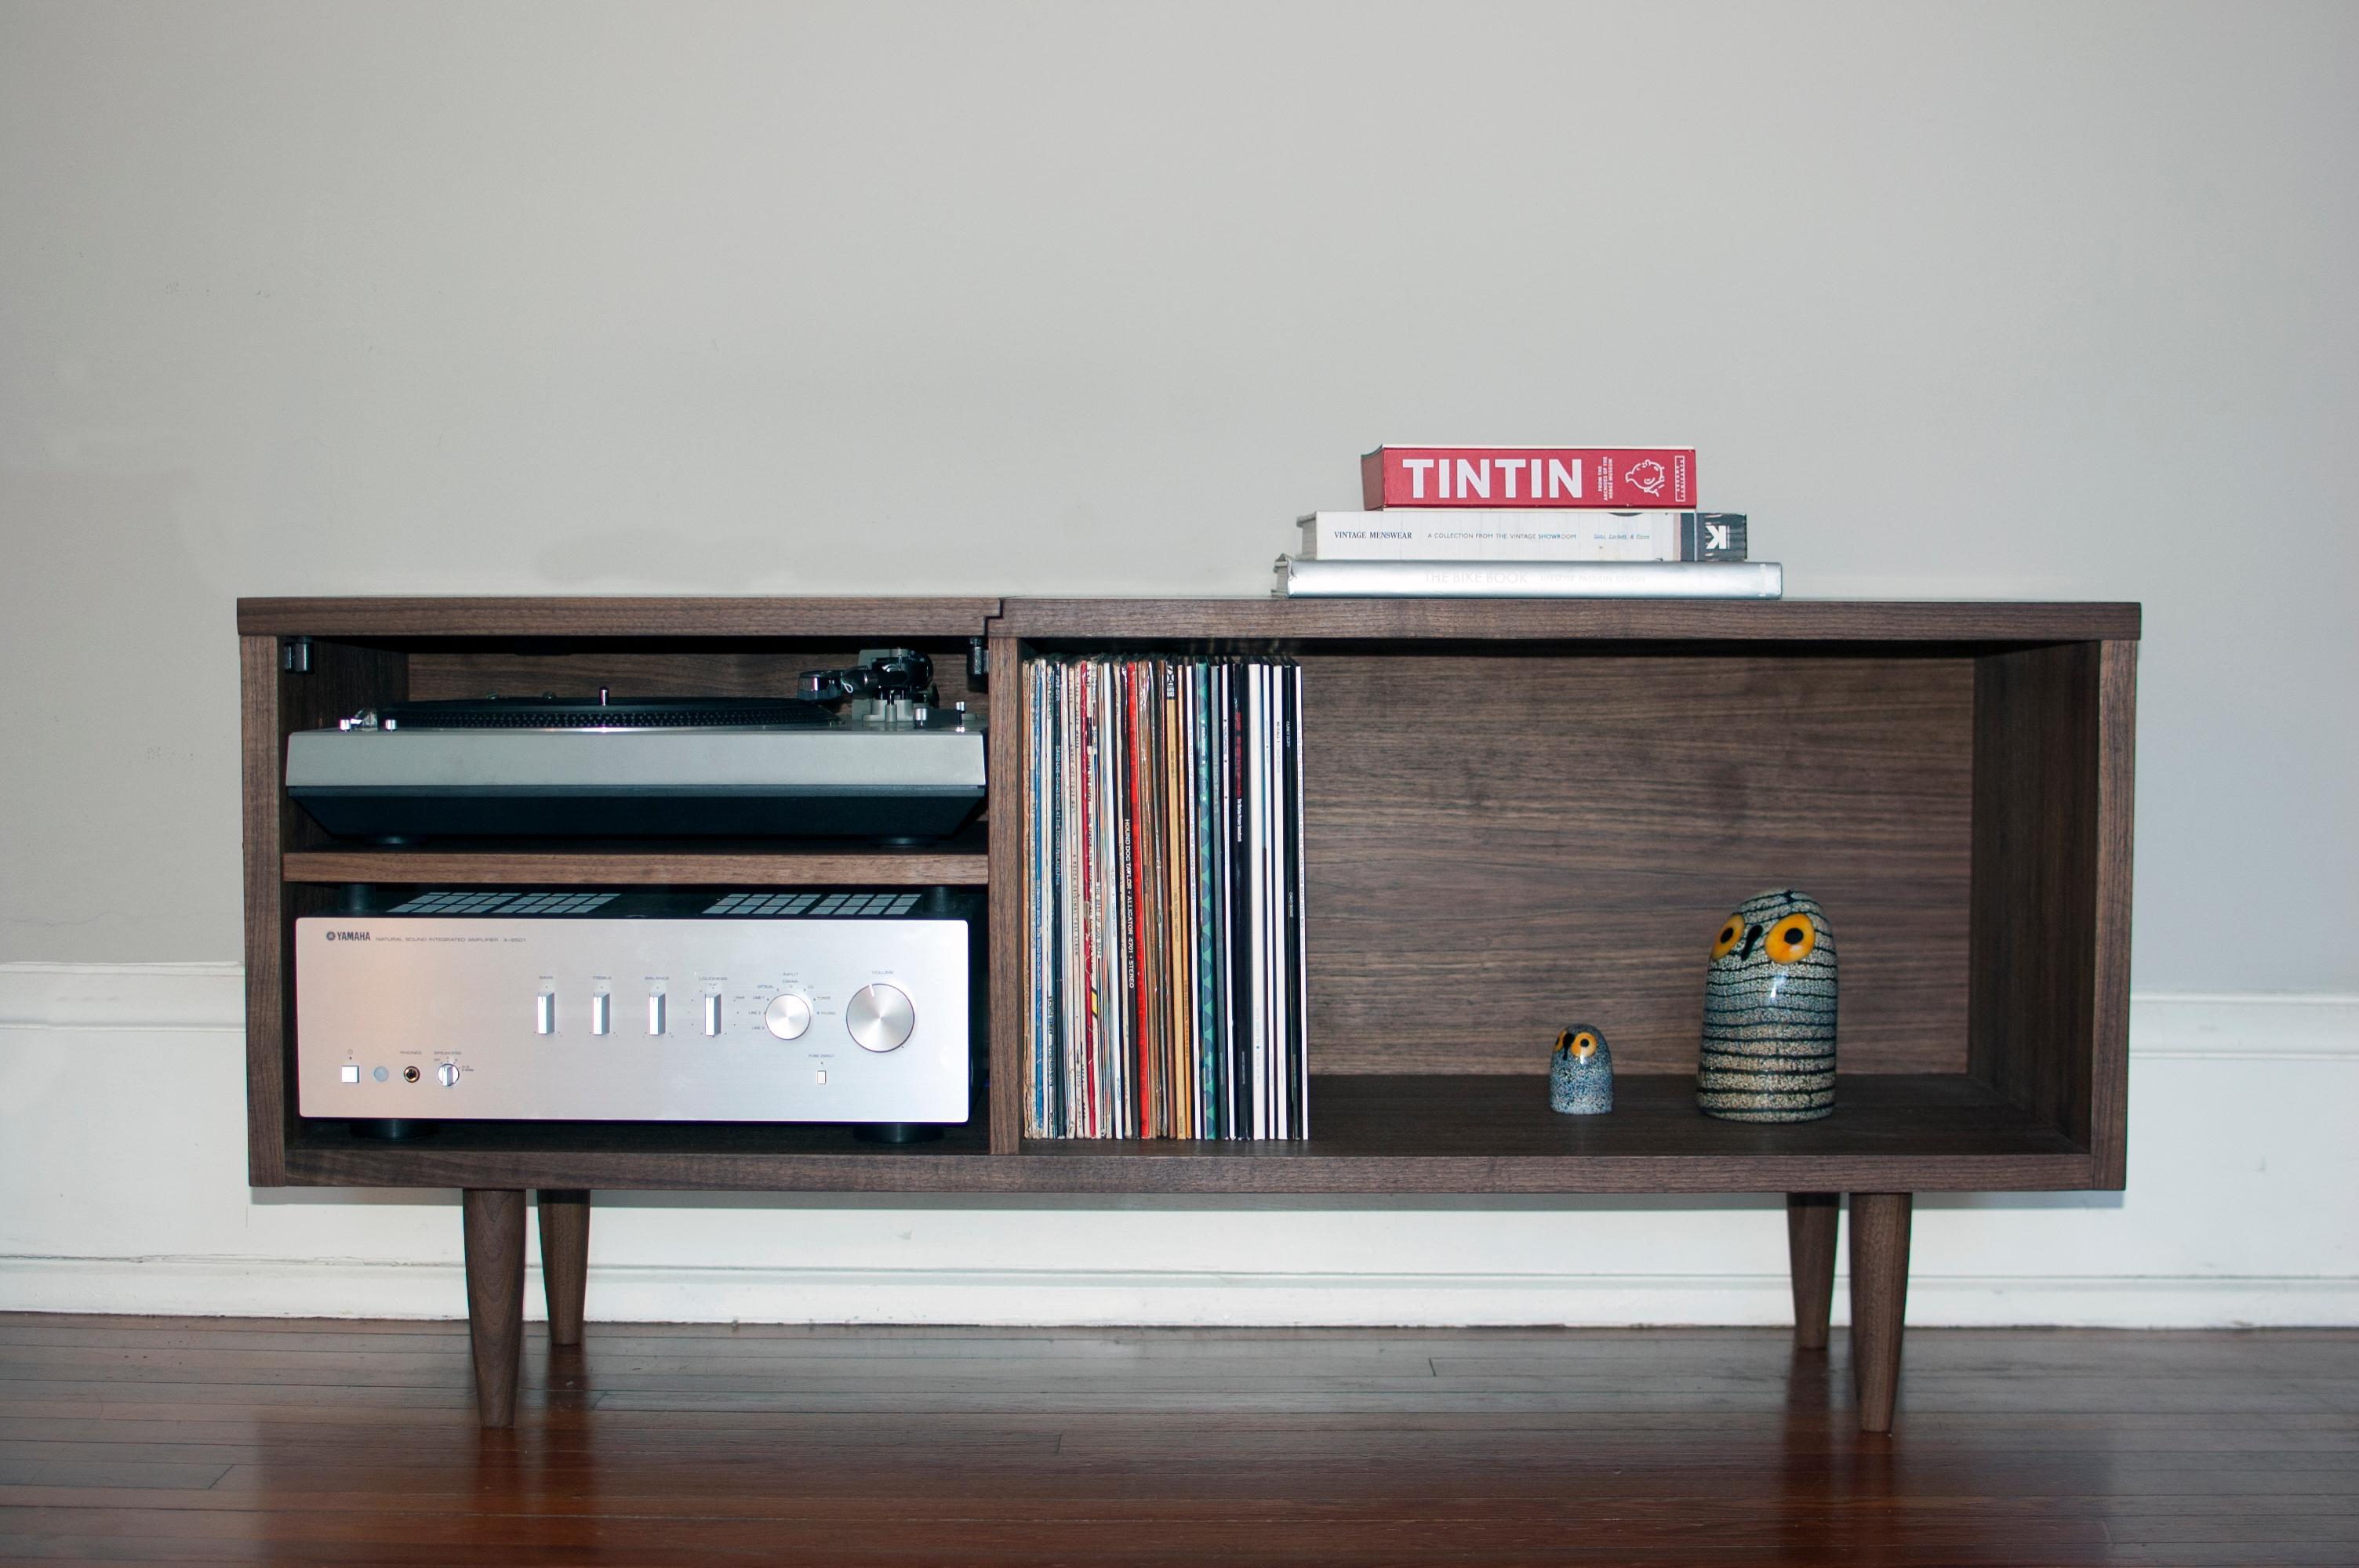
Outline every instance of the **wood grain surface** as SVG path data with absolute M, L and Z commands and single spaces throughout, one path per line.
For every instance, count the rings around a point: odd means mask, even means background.
M 2098 730 L 2093 918 L 2091 1040 L 2089 1143 L 2097 1162 L 2097 1186 L 2114 1191 L 2125 1188 L 2133 879 L 2136 712 L 2137 643 L 2117 640 L 2102 643 L 2098 674 Z
M 278 709 L 279 650 L 275 637 L 241 637 L 241 757 L 243 921 L 248 1181 L 258 1187 L 282 1184 L 286 1179 L 284 1154 L 288 1118 L 285 1088 L 291 1076 L 285 1065 L 294 1015 L 288 992 L 287 925 L 280 904 L 286 813 L 293 809 L 282 791 L 282 735 Z
M 985 1026 L 988 1036 L 991 1152 L 1004 1156 L 1015 1153 L 1024 1130 L 1023 1108 L 1028 986 L 1028 922 L 1032 917 L 1026 878 L 1026 708 L 1020 649 L 1012 639 L 995 637 L 987 643 L 991 668 L 989 778 L 993 809 L 989 813 L 988 968 Z
M 819 885 L 983 886 L 988 875 L 984 828 L 973 824 L 936 845 L 886 847 L 835 840 L 526 841 L 522 840 L 445 841 L 429 847 L 342 845 L 290 852 L 284 858 L 284 879 L 302 882 L 489 885 L 815 886 Z
M 940 1141 L 894 1149 L 858 1142 L 842 1126 L 447 1123 L 432 1137 L 397 1144 L 352 1137 L 341 1122 L 306 1122 L 287 1158 L 297 1184 L 846 1191 L 1372 1193 L 1791 1192 L 1890 1189 L 1905 1179 L 1918 1190 L 2043 1190 L 2086 1184 L 2090 1156 L 2051 1126 L 1962 1075 L 1847 1076 L 1838 1113 L 1821 1121 L 1787 1126 L 1721 1122 L 1695 1110 L 1691 1075 L 1621 1076 L 1612 1117 L 1568 1118 L 1548 1109 L 1545 1073 L 1527 1075 L 1328 1076 L 1312 1080 L 1312 1138 L 1305 1141 L 1023 1141 L 1019 1153 L 993 1155 L 984 1121 L 951 1128 Z
M 1823 1355 L 1792 1355 L 1784 1330 L 1027 1330 L 593 1325 L 582 1348 L 553 1348 L 538 1324 L 527 1333 L 515 1428 L 478 1430 L 462 1324 L 0 1315 L 0 1557 L 13 1561 L 399 1563 L 454 1568 L 666 1563 L 1284 1565 L 1365 1568 L 1402 1563 L 1668 1565 L 2215 1565 L 2343 1568 L 2359 1560 L 2359 1334 L 1915 1330 L 1895 1435 L 1858 1433 L 1844 1335 Z
M 982 635 L 999 601 L 989 598 L 617 597 L 314 597 L 243 598 L 237 602 L 238 629 L 244 634 L 299 634 L 335 638 L 832 637 L 862 638 Z
M 2136 644 L 2071 643 L 1984 655 L 1976 661 L 1973 835 L 1968 1029 L 1970 1070 L 2098 1153 L 2101 1184 L 2118 1189 L 2125 1174 L 2125 1103 Z
M 1234 639 L 1286 642 L 1342 641 L 1731 642 L 2031 643 L 2138 638 L 2141 609 L 2136 603 L 1860 601 L 1791 600 L 1753 602 L 1611 600 L 1378 599 L 1349 600 L 1230 599 L 1006 600 L 995 632 L 1060 647 L 1067 642 Z
M 726 643 L 668 643 L 650 649 L 632 643 L 445 644 L 417 648 L 408 653 L 412 699 L 479 698 L 492 694 L 592 698 L 604 687 L 614 699 L 702 697 L 793 697 L 805 671 L 850 667 L 860 648 L 894 641 L 929 654 L 942 704 L 980 701 L 966 676 L 967 643 L 965 638 L 887 638 L 881 636 L 865 642 L 799 640 L 785 646 L 775 641 L 750 645 Z
M 1800 1351 L 1823 1351 L 1828 1344 L 1839 1229 L 1841 1194 L 1830 1193 L 1789 1193 L 1787 1210 L 1790 1277 L 1795 1323 L 1795 1347 Z
M 2084 1143 L 2090 1141 L 2095 871 L 2096 859 L 2097 646 L 2077 643 L 1984 655 L 1977 663 L 1974 856 L 1972 925 L 1973 979 L 1969 1024 L 1972 1071 Z
M 280 641 L 273 636 L 241 636 L 241 773 L 247 1043 L 248 1177 L 257 1186 L 284 1183 L 283 1150 L 293 1118 L 287 1085 L 293 1081 L 292 921 L 307 909 L 280 888 L 286 855 L 327 838 L 315 823 L 288 801 L 282 788 L 286 735 L 296 730 L 328 724 L 356 708 L 399 698 L 407 689 L 403 660 L 379 650 L 323 642 L 310 645 L 309 672 L 282 670 Z
M 1967 917 L 1973 827 L 1974 668 L 1968 660 L 1805 655 L 1305 658 L 1306 898 L 1314 1071 L 1517 1073 L 1543 1066 L 1558 1030 L 1578 1021 L 1602 1028 L 1623 1071 L 1694 1071 L 1706 967 L 1712 935 L 1737 903 L 1762 891 L 1793 886 L 1815 896 L 1830 914 L 1841 951 L 1840 1066 L 1856 1072 L 1955 1072 L 1966 1066 Z
M 536 1193 L 546 1312 L 552 1343 L 561 1346 L 578 1345 L 582 1336 L 585 1307 L 587 1259 L 591 1219 L 591 1194 L 582 1189 L 549 1189 Z
M 506 1427 L 514 1420 L 522 1330 L 521 1309 L 525 1256 L 525 1195 L 522 1191 L 468 1188 L 462 1193 L 462 1232 L 472 1364 L 480 1420 L 484 1427 Z
M 1887 1433 L 1892 1429 L 1901 1366 L 1913 1203 L 1911 1194 L 1854 1192 L 1850 1198 L 1851 1349 L 1859 1422 L 1863 1432 Z

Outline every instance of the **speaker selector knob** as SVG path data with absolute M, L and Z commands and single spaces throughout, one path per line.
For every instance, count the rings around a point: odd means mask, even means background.
M 439 1065 L 436 1070 L 436 1078 L 440 1085 L 446 1087 L 455 1087 L 460 1080 L 461 1070 L 455 1063 L 445 1062 Z
M 896 1050 L 907 1041 L 915 1027 L 914 1003 L 901 989 L 888 984 L 875 983 L 863 987 L 853 994 L 845 1010 L 846 1027 L 857 1044 L 873 1054 Z
M 807 999 L 794 992 L 781 992 L 771 1000 L 765 1011 L 765 1024 L 770 1033 L 784 1042 L 798 1039 L 807 1032 L 812 1020 L 812 1010 Z

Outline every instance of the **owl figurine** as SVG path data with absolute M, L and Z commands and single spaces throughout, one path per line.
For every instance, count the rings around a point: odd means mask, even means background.
M 1699 1108 L 1713 1118 L 1749 1122 L 1796 1122 L 1825 1118 L 1835 1109 L 1837 964 L 1834 935 L 1820 903 L 1801 892 L 1786 890 L 1760 893 L 1741 903 L 1716 932 L 1707 972 L 1698 1088 Z
M 1603 1114 L 1613 1110 L 1613 1073 L 1611 1054 L 1603 1034 L 1593 1026 L 1580 1023 L 1560 1032 L 1552 1054 L 1549 1077 L 1550 1105 L 1556 1112 L 1575 1115 Z

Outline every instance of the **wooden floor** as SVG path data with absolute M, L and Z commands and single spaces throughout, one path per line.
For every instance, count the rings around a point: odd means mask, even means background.
M 1896 1435 L 1864 1438 L 1854 1430 L 1843 1352 L 1797 1357 L 1780 1331 L 997 1331 L 592 1326 L 586 1348 L 555 1352 L 533 1328 L 516 1428 L 484 1433 L 475 1424 L 463 1325 L 0 1315 L 0 1560 L 551 1564 L 691 1562 L 1096 1563 L 2359 1563 L 2359 1333 L 1911 1332 Z

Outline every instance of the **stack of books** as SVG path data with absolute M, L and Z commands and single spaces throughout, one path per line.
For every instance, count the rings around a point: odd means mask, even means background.
M 1027 664 L 1026 755 L 1034 808 L 1026 827 L 1030 975 L 1026 1133 L 1038 1138 L 1285 1139 L 1308 1136 L 1302 882 L 1301 669 L 1288 661 L 1048 655 Z
M 1285 596 L 1629 597 L 1774 599 L 1782 595 L 1782 567 L 1748 559 L 1745 514 L 1697 510 L 1695 452 L 1690 449 L 1384 446 L 1362 458 L 1364 511 L 1315 513 L 1302 517 L 1299 552 L 1277 557 L 1276 592 Z

